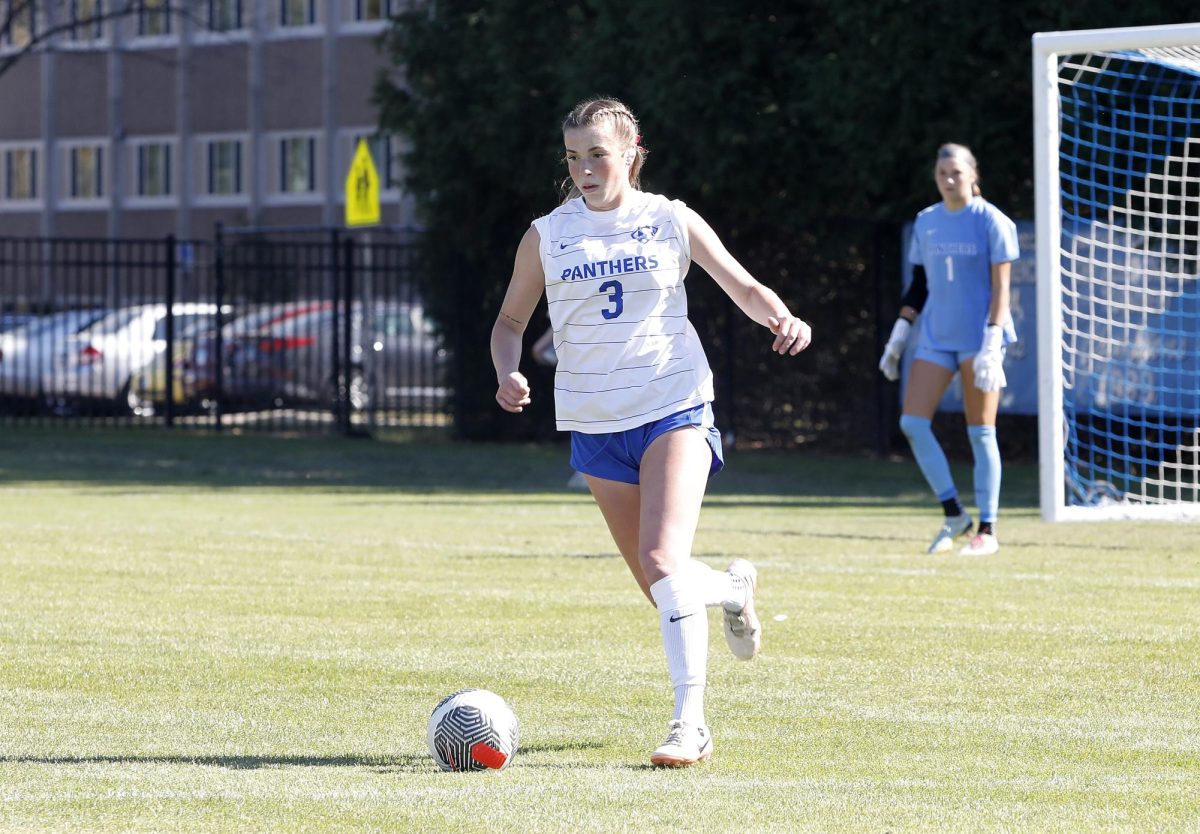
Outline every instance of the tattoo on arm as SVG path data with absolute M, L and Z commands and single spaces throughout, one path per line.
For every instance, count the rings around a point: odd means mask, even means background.
M 501 310 L 500 316 L 508 321 L 518 325 L 524 325 L 525 323 L 502 311 Z

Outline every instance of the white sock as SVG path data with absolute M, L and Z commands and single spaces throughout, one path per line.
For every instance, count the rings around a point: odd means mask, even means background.
M 650 591 L 660 614 L 660 630 L 662 634 L 668 669 L 675 696 L 674 718 L 694 725 L 704 725 L 704 689 L 706 682 L 708 639 L 708 618 L 693 572 L 685 569 L 665 577 L 652 585 Z
M 746 603 L 747 590 L 743 582 L 726 571 L 719 571 L 694 559 L 688 559 L 682 567 L 691 574 L 705 607 L 721 606 L 735 612 L 741 610 Z

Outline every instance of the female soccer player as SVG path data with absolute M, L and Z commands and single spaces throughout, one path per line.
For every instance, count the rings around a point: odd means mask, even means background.
M 931 419 L 955 373 L 961 371 L 965 417 L 974 458 L 974 484 L 980 520 L 978 531 L 959 552 L 963 555 L 990 555 L 999 550 L 995 529 L 1002 470 L 995 427 L 1001 389 L 1007 384 L 1002 365 L 1006 345 L 1017 340 L 1010 312 L 1010 270 L 1019 253 L 1015 223 L 981 196 L 976 160 L 968 147 L 947 143 L 938 149 L 933 177 L 944 200 L 919 212 L 912 228 L 908 259 L 914 266 L 914 279 L 901 302 L 901 310 L 878 367 L 890 381 L 899 378 L 899 363 L 914 319 L 921 313 L 919 337 L 905 392 L 900 424 L 924 476 L 943 507 L 946 519 L 927 550 L 931 554 L 952 549 L 954 538 L 970 533 L 974 523 L 960 503 L 945 454 L 931 431 Z
M 563 182 L 566 199 L 557 209 L 533 222 L 518 246 L 512 278 L 493 330 L 490 346 L 498 380 L 497 401 L 506 411 L 518 413 L 532 401 L 529 383 L 520 370 L 522 334 L 542 294 L 546 292 L 556 351 L 555 404 L 558 429 L 571 432 L 571 466 L 583 473 L 618 548 L 646 597 L 656 606 L 676 703 L 667 738 L 650 756 L 656 766 L 684 766 L 708 759 L 714 746 L 703 714 L 708 644 L 707 606 L 722 606 L 726 639 L 737 658 L 749 660 L 759 651 L 761 627 L 753 605 L 758 572 L 750 562 L 738 558 L 722 573 L 690 558 L 707 479 L 723 467 L 722 441 L 714 423 L 712 374 L 694 328 L 688 320 L 684 280 L 694 259 L 749 317 L 771 330 L 773 350 L 782 355 L 796 355 L 810 343 L 810 326 L 792 315 L 776 294 L 756 281 L 727 251 L 707 222 L 681 202 L 639 190 L 639 174 L 646 155 L 635 116 L 619 100 L 596 98 L 575 106 L 562 125 L 569 178 Z

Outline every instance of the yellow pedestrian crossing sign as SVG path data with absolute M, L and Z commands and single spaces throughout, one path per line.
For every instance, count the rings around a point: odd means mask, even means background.
M 378 174 L 365 139 L 360 139 L 345 182 L 345 225 L 352 227 L 378 224 L 381 218 L 380 205 L 380 187 Z

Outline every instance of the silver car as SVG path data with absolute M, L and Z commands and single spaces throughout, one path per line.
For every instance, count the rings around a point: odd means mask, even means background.
M 65 310 L 34 317 L 20 325 L 0 334 L 0 393 L 7 401 L 43 399 L 53 373 L 57 358 L 66 344 L 81 331 L 89 327 L 111 311 L 103 308 Z
M 128 411 L 130 379 L 167 349 L 167 304 L 157 303 L 123 308 L 113 311 L 66 341 L 59 354 L 48 384 L 47 395 L 62 402 L 99 402 L 122 411 Z M 195 333 L 211 329 L 217 322 L 217 306 L 211 303 L 181 302 L 173 305 L 174 333 L 177 343 Z

